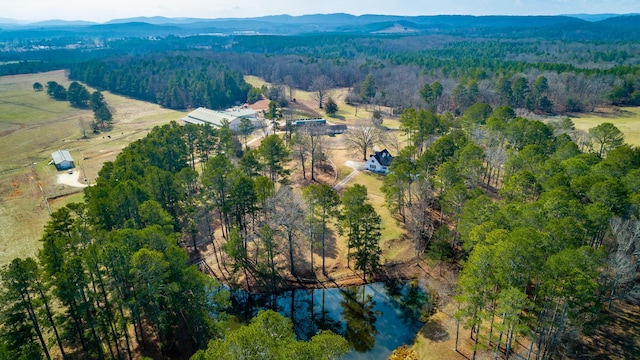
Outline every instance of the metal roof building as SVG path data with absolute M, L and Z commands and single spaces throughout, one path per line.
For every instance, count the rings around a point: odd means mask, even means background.
M 209 124 L 215 127 L 222 127 L 225 120 L 229 122 L 229 127 L 234 130 L 237 130 L 240 124 L 241 118 L 246 118 L 254 122 L 256 121 L 256 114 L 255 110 L 245 108 L 235 109 L 231 109 L 224 111 L 218 111 L 200 107 L 182 118 L 185 124 L 193 124 L 200 125 Z
M 50 154 L 53 160 L 53 164 L 55 165 L 58 170 L 63 170 L 70 169 L 75 167 L 73 158 L 71 156 L 68 150 L 59 150 Z

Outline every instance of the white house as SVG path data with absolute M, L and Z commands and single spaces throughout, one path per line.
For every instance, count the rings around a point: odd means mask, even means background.
M 381 151 L 377 151 L 370 156 L 365 165 L 365 169 L 375 172 L 384 173 L 388 173 L 388 168 L 393 160 L 394 157 L 385 149 Z
M 200 125 L 209 124 L 215 127 L 222 127 L 225 120 L 229 123 L 229 127 L 233 130 L 239 130 L 241 119 L 244 118 L 251 120 L 254 127 L 258 127 L 255 110 L 248 108 L 234 108 L 223 111 L 218 111 L 200 107 L 181 119 L 186 124 L 193 124 Z

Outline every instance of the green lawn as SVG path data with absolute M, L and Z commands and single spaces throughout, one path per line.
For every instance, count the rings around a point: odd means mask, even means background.
M 625 142 L 631 145 L 640 146 L 640 107 L 626 107 L 614 112 L 608 113 L 579 114 L 581 115 L 570 118 L 575 123 L 576 129 L 587 131 L 587 130 L 605 122 L 609 122 L 613 124 L 625 134 Z
M 389 211 L 385 203 L 384 195 L 381 190 L 384 178 L 383 176 L 364 171 L 354 177 L 350 182 L 345 185 L 347 187 L 355 183 L 363 185 L 367 188 L 368 196 L 369 200 L 376 210 L 382 219 L 382 234 L 380 244 L 383 251 L 383 255 L 388 259 L 395 259 L 398 252 L 405 248 L 404 247 L 392 246 L 390 243 L 402 238 L 404 231 Z

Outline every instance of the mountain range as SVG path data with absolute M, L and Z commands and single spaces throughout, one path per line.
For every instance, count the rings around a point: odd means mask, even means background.
M 0 39 L 15 36 L 22 38 L 31 36 L 35 38 L 42 37 L 45 32 L 57 37 L 67 34 L 111 37 L 130 36 L 164 36 L 171 35 L 184 36 L 200 34 L 259 34 L 288 35 L 322 33 L 340 33 L 361 34 L 384 33 L 435 34 L 487 36 L 502 35 L 512 37 L 553 37 L 600 40 L 621 37 L 619 41 L 640 38 L 637 29 L 640 24 L 640 14 L 583 14 L 548 16 L 479 16 L 457 15 L 418 16 L 368 15 L 357 16 L 341 13 L 335 14 L 316 14 L 297 16 L 279 15 L 250 18 L 228 18 L 210 19 L 192 18 L 140 17 L 112 20 L 101 24 L 83 21 L 51 20 L 28 23 L 12 19 L 0 18 Z

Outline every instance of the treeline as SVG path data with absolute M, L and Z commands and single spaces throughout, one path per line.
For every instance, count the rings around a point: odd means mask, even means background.
M 103 129 L 111 123 L 112 119 L 112 114 L 101 92 L 97 91 L 90 93 L 88 89 L 83 85 L 75 81 L 71 83 L 67 89 L 62 85 L 54 81 L 49 81 L 46 85 L 46 93 L 52 98 L 59 101 L 68 101 L 72 106 L 80 108 L 91 108 L 94 113 L 94 121 L 91 125 L 93 132 L 98 132 L 99 129 Z M 45 88 L 37 81 L 33 86 L 34 91 L 41 91 Z M 86 137 L 86 127 L 82 120 L 80 126 L 83 133 L 83 137 Z
M 10 62 L 0 65 L 0 76 L 14 75 L 35 73 L 63 69 L 64 65 L 53 63 L 41 61 L 10 61 Z
M 0 315 L 3 325 L 0 340 L 1 358 L 83 357 L 88 358 L 131 359 L 137 348 L 144 352 L 157 349 L 163 353 L 184 353 L 206 346 L 208 340 L 221 334 L 219 324 L 222 309 L 228 305 L 228 293 L 214 281 L 189 264 L 188 254 L 179 246 L 180 238 L 175 221 L 177 203 L 170 200 L 188 194 L 187 183 L 181 180 L 188 167 L 184 144 L 166 127 L 153 130 L 148 137 L 130 145 L 114 163 L 108 163 L 101 171 L 97 184 L 87 189 L 86 202 L 79 204 L 71 204 L 53 213 L 42 238 L 42 247 L 36 259 L 16 259 L 0 271 L 3 283 Z M 140 164 L 127 163 L 130 158 L 141 160 Z M 110 190 L 111 199 L 100 197 Z
M 215 109 L 228 107 L 246 101 L 250 85 L 246 84 L 241 74 L 225 65 L 200 56 L 190 56 L 191 54 L 181 55 L 150 55 L 142 57 L 130 57 L 107 60 L 96 60 L 75 64 L 71 69 L 69 77 L 95 87 L 142 100 L 157 103 L 167 108 L 180 109 L 206 107 Z
M 519 117 L 508 107 L 492 108 L 486 104 L 473 104 L 461 117 L 439 116 L 428 110 L 406 112 L 400 117 L 401 127 L 411 141 L 393 161 L 383 187 L 388 206 L 406 226 L 418 252 L 439 260 L 451 259 L 457 251 L 463 260 L 455 298 L 460 310 L 455 314 L 459 324 L 464 326 L 475 345 L 473 358 L 481 348 L 511 356 L 514 352 L 523 357 L 547 359 L 571 352 L 578 335 L 589 331 L 606 322 L 602 310 L 617 311 L 616 300 L 638 297 L 637 260 L 634 254 L 639 249 L 640 189 L 637 178 L 640 173 L 640 150 L 624 144 L 622 133 L 608 122 L 589 130 L 588 134 L 576 132 L 570 119 L 548 124 Z
M 477 102 L 489 103 L 493 106 L 508 105 L 514 108 L 543 113 L 561 113 L 592 110 L 601 105 L 634 105 L 638 103 L 638 44 L 634 42 L 592 42 L 588 40 L 575 40 L 477 37 L 472 39 L 451 35 L 373 35 L 332 33 L 286 36 L 197 36 L 183 37 L 169 36 L 156 40 L 132 39 L 105 41 L 104 46 L 96 49 L 60 50 L 18 52 L 4 57 L 18 59 L 19 63 L 1 65 L 0 69 L 23 72 L 37 70 L 50 63 L 66 64 L 72 68 L 71 77 L 93 86 L 172 108 L 185 108 L 203 106 L 214 108 L 225 107 L 246 100 L 249 86 L 243 83 L 238 73 L 258 76 L 271 83 L 306 90 L 313 90 L 314 80 L 322 76 L 328 77 L 334 86 L 351 88 L 358 95 L 360 86 L 370 74 L 376 79 L 377 95 L 367 99 L 366 103 L 391 107 L 396 115 L 408 108 L 420 108 L 425 106 L 418 95 L 420 87 L 437 81 L 443 85 L 443 95 L 437 111 L 463 113 L 468 105 Z M 513 82 L 524 77 L 530 85 L 540 76 L 546 77 L 548 86 L 547 102 L 508 102 L 502 97 L 503 81 Z M 468 87 L 465 101 L 460 101 L 459 94 Z M 350 99 L 356 102 L 363 100 L 355 96 Z

